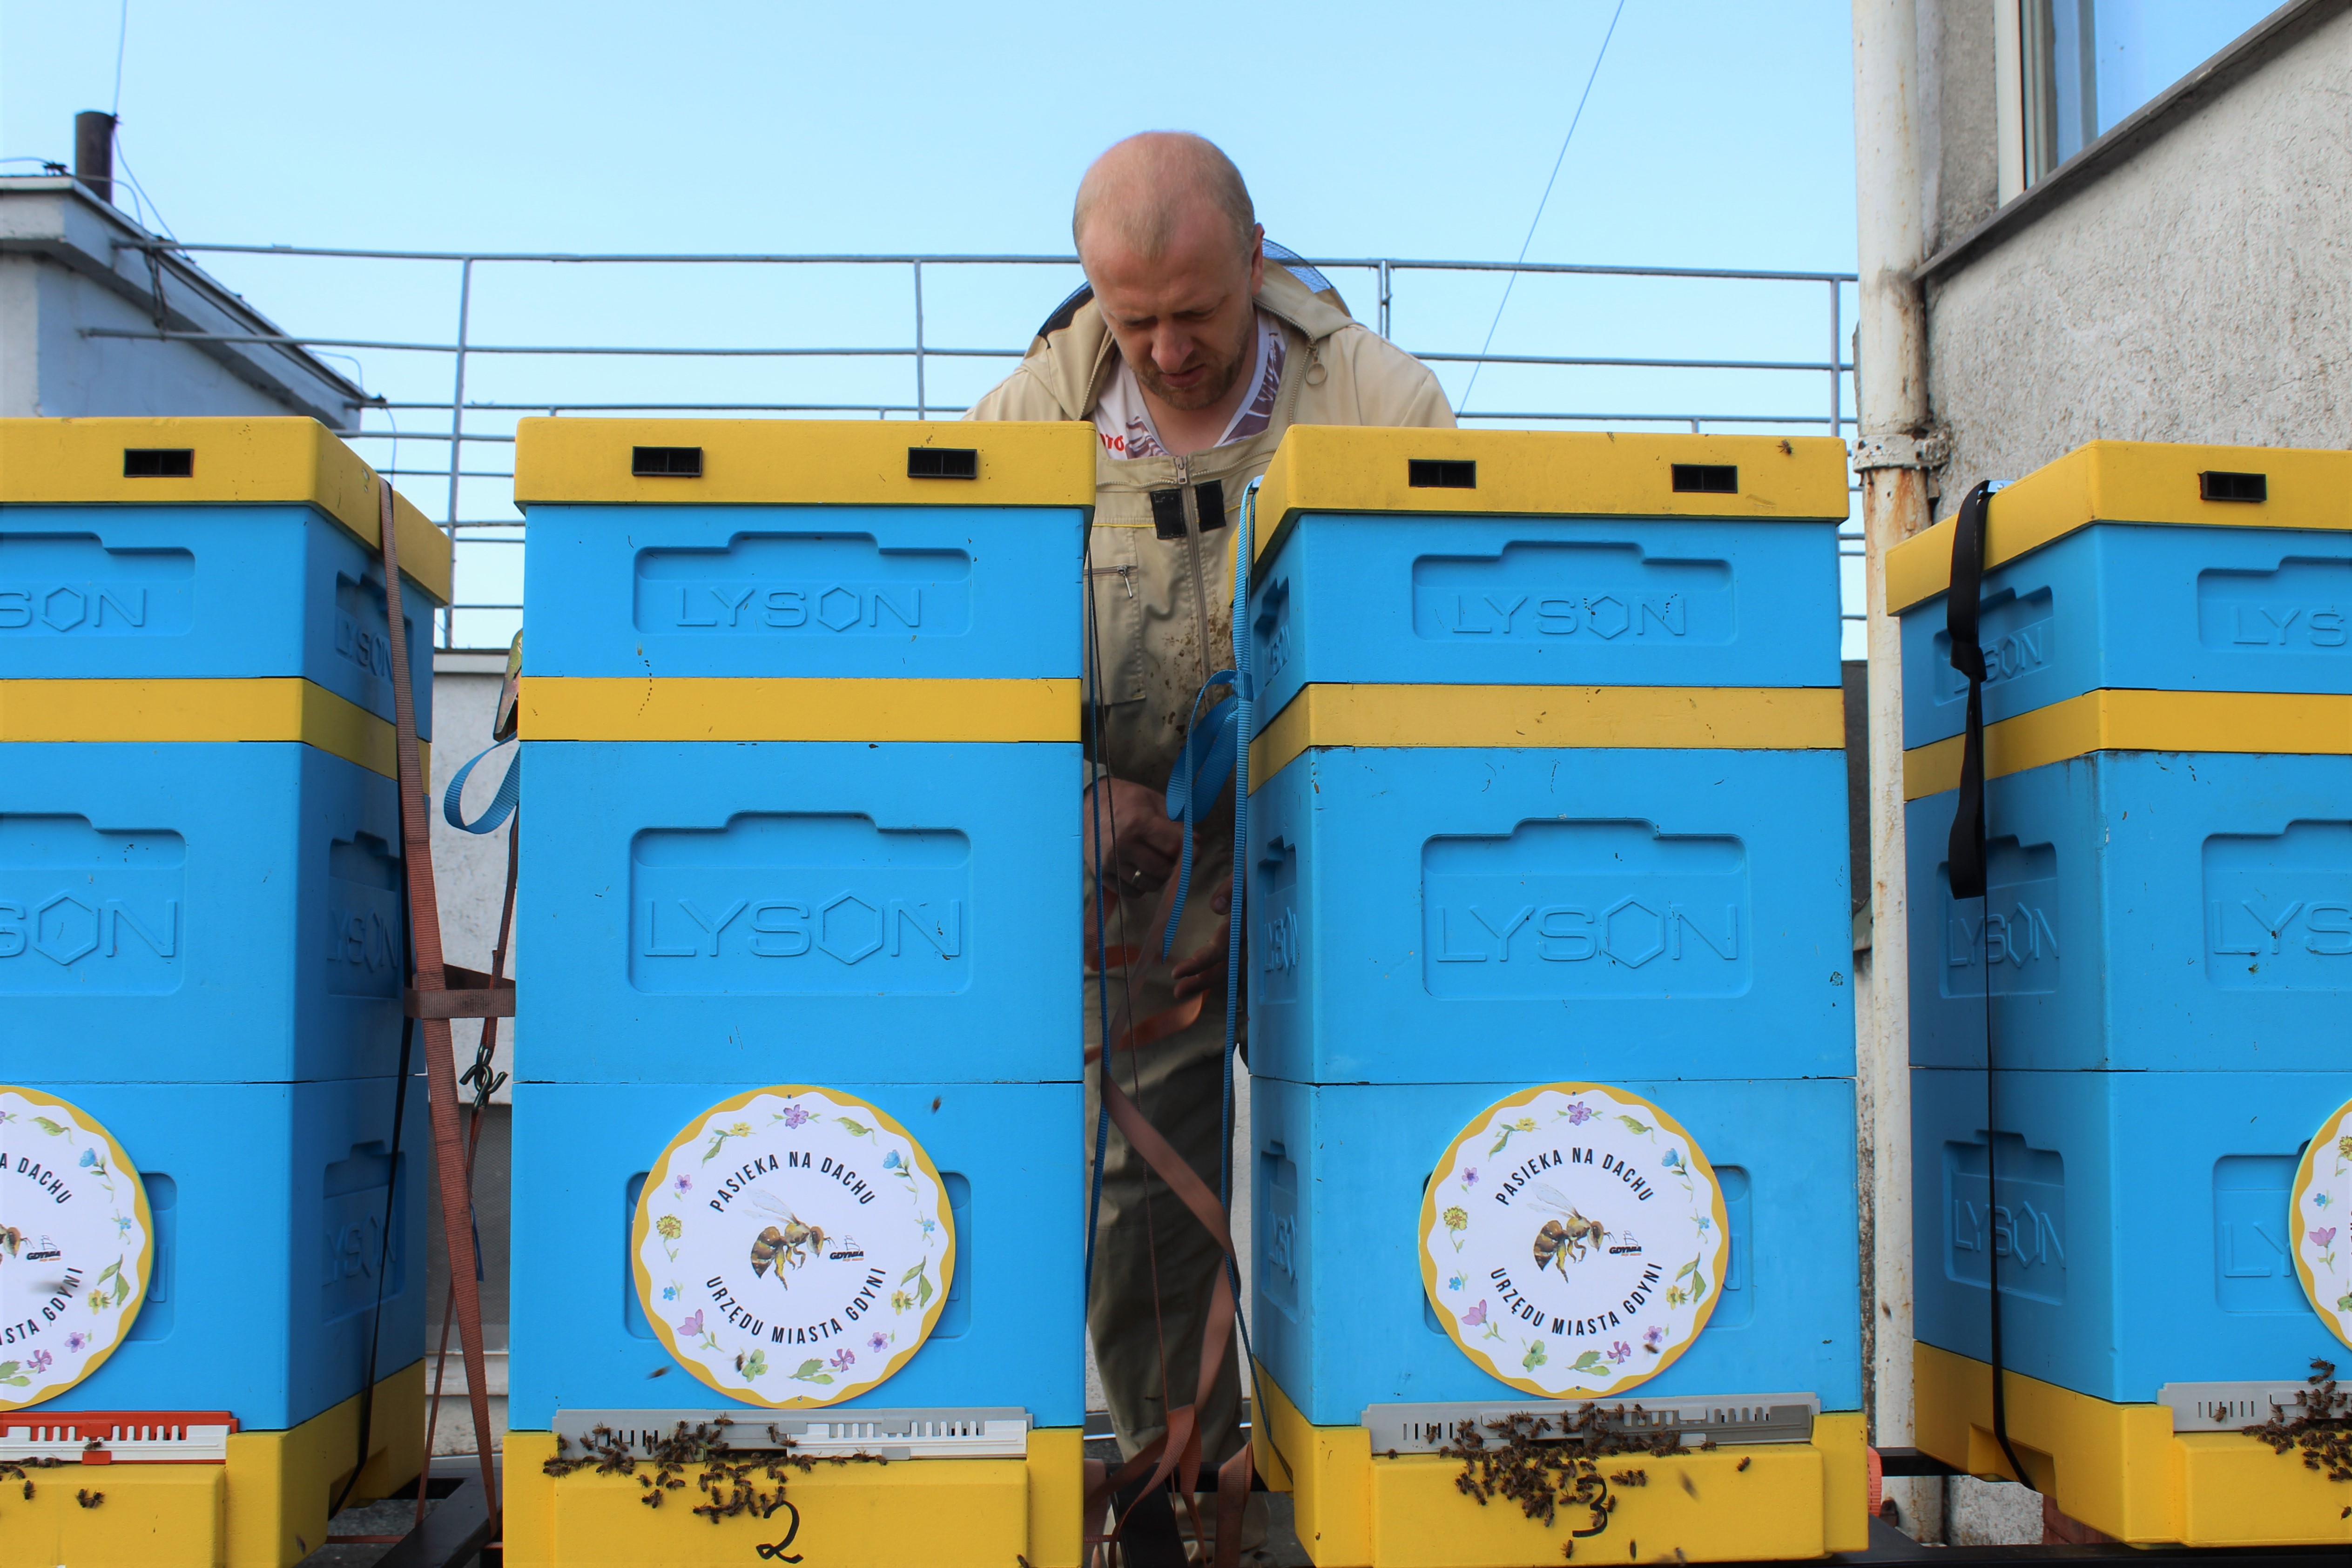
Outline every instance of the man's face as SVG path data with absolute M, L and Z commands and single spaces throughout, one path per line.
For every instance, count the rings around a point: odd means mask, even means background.
M 1212 407 L 1226 395 L 1252 361 L 1255 298 L 1263 273 L 1262 229 L 1254 228 L 1246 254 L 1237 246 L 1231 223 L 1211 202 L 1192 204 L 1160 256 L 1147 261 L 1115 238 L 1105 225 L 1089 233 L 1083 262 L 1101 310 L 1123 356 L 1145 391 L 1171 409 L 1190 412 Z

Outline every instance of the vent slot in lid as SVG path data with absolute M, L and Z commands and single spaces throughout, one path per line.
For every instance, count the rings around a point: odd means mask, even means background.
M 1738 493 L 1738 470 L 1736 465 L 1717 465 L 1675 464 L 1672 467 L 1672 489 L 1677 493 L 1720 494 L 1730 495 Z
M 632 474 L 638 476 L 698 477 L 703 476 L 703 448 L 697 446 L 640 446 L 633 447 Z
M 1408 486 L 1413 487 L 1475 489 L 1477 484 L 1475 461 L 1467 460 L 1410 459 L 1408 465 Z
M 2265 473 L 2209 471 L 2200 474 L 2200 497 L 2206 501 L 2262 503 L 2267 500 L 2267 482 Z
M 123 454 L 123 476 L 128 477 L 189 477 L 193 476 L 194 454 L 193 449 L 171 448 L 155 449 L 126 448 Z
M 908 475 L 909 478 L 973 480 L 978 479 L 979 455 L 977 449 L 910 446 L 908 450 Z

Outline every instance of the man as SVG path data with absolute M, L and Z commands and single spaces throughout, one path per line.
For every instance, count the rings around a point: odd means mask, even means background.
M 1107 1068 L 1214 1192 L 1220 1179 L 1221 1079 L 1231 856 L 1230 798 L 1202 818 L 1172 967 L 1159 961 L 1165 893 L 1181 854 L 1181 828 L 1169 819 L 1165 794 L 1200 686 L 1231 661 L 1231 528 L 1250 480 L 1262 475 L 1292 423 L 1452 426 L 1447 401 L 1428 369 L 1351 319 L 1332 292 L 1318 293 L 1266 256 L 1241 173 L 1216 147 L 1196 135 L 1150 131 L 1117 143 L 1088 169 L 1076 197 L 1072 231 L 1092 297 L 1077 296 L 1047 323 L 1018 368 L 966 415 L 980 420 L 1091 420 L 1100 435 L 1097 509 L 1087 570 L 1095 610 L 1090 738 L 1096 782 L 1087 807 L 1087 946 L 1093 948 L 1095 874 L 1116 893 L 1104 913 L 1107 976 L 1089 964 L 1086 1024 L 1089 1047 L 1100 1045 L 1098 986 L 1107 983 L 1114 1049 Z M 1163 1430 L 1169 1408 L 1193 1401 L 1201 1337 L 1221 1256 L 1202 1228 L 1114 1129 L 1107 1156 L 1088 1324 L 1121 1448 L 1130 1456 Z M 1232 1358 L 1200 1415 L 1204 1466 L 1213 1468 L 1238 1448 L 1239 1378 Z M 1235 1172 L 1236 1197 L 1247 1191 L 1247 1166 Z

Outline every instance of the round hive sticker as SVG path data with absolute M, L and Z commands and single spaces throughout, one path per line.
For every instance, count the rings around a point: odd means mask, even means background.
M 151 1256 L 152 1220 L 142 1180 L 111 1134 L 75 1106 L 36 1090 L 0 1084 L 0 1412 L 37 1405 L 65 1393 L 94 1372 L 121 1343 L 143 1301 Z
M 2352 1345 L 2352 1234 L 2346 1234 L 2345 1216 L 2352 1207 L 2352 1102 L 2333 1112 L 2305 1150 L 2292 1189 L 2288 1223 L 2294 1235 L 2294 1253 L 2301 1283 L 2315 1310 L 2338 1338 Z
M 1447 1332 L 1475 1364 L 1516 1388 L 1546 1398 L 1598 1397 L 1631 1388 L 1670 1366 L 1702 1330 L 1714 1309 L 1728 1260 L 1723 1202 L 1713 1171 L 1689 1134 L 1657 1105 L 1621 1089 L 1589 1083 L 1559 1083 L 1528 1090 L 1489 1107 L 1453 1142 L 1426 1187 L 1421 1213 L 1422 1267 L 1428 1298 Z
M 862 1395 L 890 1377 L 923 1344 L 942 1310 L 954 1263 L 954 1230 L 940 1176 L 926 1153 L 895 1120 L 871 1104 L 835 1090 L 792 1084 L 755 1091 L 714 1106 L 684 1129 L 652 1166 L 635 1212 L 633 1257 L 636 1286 L 646 1315 L 673 1355 L 705 1384 L 735 1399 L 776 1407 L 824 1406 Z

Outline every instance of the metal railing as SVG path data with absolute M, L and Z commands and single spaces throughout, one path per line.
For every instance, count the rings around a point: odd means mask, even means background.
M 514 578 L 513 571 L 490 571 L 478 551 L 521 543 L 520 520 L 460 516 L 466 481 L 511 482 L 512 466 L 466 466 L 469 447 L 484 459 L 514 443 L 512 432 L 478 428 L 526 414 L 595 413 L 954 416 L 967 405 L 933 397 L 929 371 L 936 361 L 1019 360 L 1028 347 L 943 347 L 926 339 L 925 269 L 1055 268 L 1076 275 L 1076 257 L 1066 255 L 885 255 L 471 252 L 151 242 L 121 246 L 173 253 L 446 265 L 457 268 L 456 332 L 448 340 L 293 335 L 279 336 L 87 328 L 89 337 L 286 346 L 373 355 L 443 355 L 452 368 L 448 398 L 373 398 L 346 440 L 394 444 L 379 470 L 397 479 L 432 479 L 446 484 L 441 521 L 459 548 L 458 599 L 440 615 L 436 642 L 442 648 L 503 644 L 482 617 L 519 614 L 520 603 L 467 596 L 469 580 L 479 574 Z M 693 345 L 478 341 L 474 335 L 477 268 L 532 266 L 559 267 L 641 266 L 902 268 L 908 274 L 912 341 L 900 344 Z M 1826 355 L 1818 359 L 1468 352 L 1415 348 L 1410 351 L 1433 366 L 1516 367 L 1607 372 L 1665 372 L 1685 380 L 1729 376 L 1818 377 L 1824 390 L 1818 412 L 1742 410 L 1711 413 L 1660 408 L 1520 407 L 1456 411 L 1465 423 L 1675 427 L 1843 434 L 1852 424 L 1845 354 L 1851 273 L 1369 257 L 1307 258 L 1307 267 L 1370 282 L 1376 302 L 1374 329 L 1390 337 L 1399 281 L 1407 275 L 1519 274 L 1598 279 L 1648 279 L 1680 285 L 1760 284 L 1816 290 Z M 467 399 L 468 371 L 484 359 L 581 361 L 905 361 L 912 400 L 635 402 L 577 398 L 579 374 L 562 375 L 548 397 Z M 400 443 L 446 445 L 447 462 L 429 469 L 400 465 Z M 400 413 L 443 414 L 446 428 L 419 430 L 398 425 Z M 1849 524 L 1840 553 L 1859 557 L 1859 533 Z M 1805 308 L 1791 297 L 1787 309 L 1791 327 Z M 366 413 L 383 413 L 389 427 L 369 428 Z M 1863 620 L 1856 604 L 1843 618 Z

